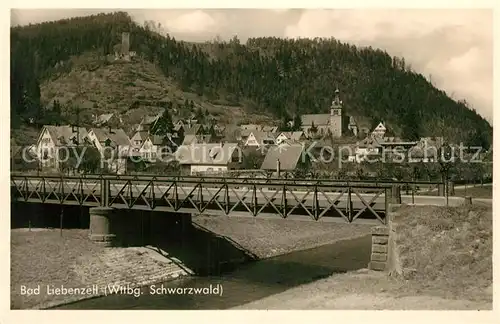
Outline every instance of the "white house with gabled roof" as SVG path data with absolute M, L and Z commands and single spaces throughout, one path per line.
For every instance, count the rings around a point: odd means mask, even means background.
M 373 135 L 376 136 L 380 137 L 384 137 L 385 134 L 387 130 L 383 123 L 381 121 L 375 128 L 372 132 Z

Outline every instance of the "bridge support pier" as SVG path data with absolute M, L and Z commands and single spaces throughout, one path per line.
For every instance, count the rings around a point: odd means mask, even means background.
M 395 204 L 401 204 L 401 187 L 398 185 L 392 185 L 391 192 L 391 196 L 390 203 Z
M 116 239 L 115 226 L 114 222 L 117 215 L 116 211 L 112 208 L 104 207 L 89 208 L 90 219 L 89 234 L 90 239 L 95 242 L 102 244 L 105 246 L 111 246 L 115 243 Z

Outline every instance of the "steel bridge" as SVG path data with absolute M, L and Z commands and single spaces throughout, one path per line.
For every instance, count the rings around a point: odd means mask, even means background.
M 89 175 L 77 177 L 73 176 L 28 176 L 11 174 L 11 201 L 49 204 L 109 207 L 119 209 L 129 209 L 210 215 L 266 217 L 279 217 L 289 219 L 304 219 L 316 221 L 341 221 L 351 223 L 359 219 L 371 219 L 385 224 L 389 204 L 400 195 L 398 188 L 408 184 L 388 181 L 349 181 L 322 179 L 275 179 L 208 177 Z M 414 188 L 417 185 L 438 186 L 439 182 L 411 182 Z

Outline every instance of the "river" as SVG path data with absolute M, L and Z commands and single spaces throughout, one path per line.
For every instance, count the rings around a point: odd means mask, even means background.
M 224 309 L 235 307 L 279 293 L 294 287 L 336 274 L 367 267 L 370 258 L 371 240 L 370 235 L 365 237 L 342 241 L 307 250 L 298 251 L 283 255 L 242 265 L 233 271 L 224 273 L 218 276 L 188 277 L 164 283 L 164 287 L 175 288 L 195 288 L 222 287 L 222 294 L 214 295 L 191 294 L 186 290 L 187 294 L 151 294 L 150 286 L 142 288 L 142 293 L 140 297 L 124 294 L 117 294 L 85 300 L 70 304 L 59 306 L 53 309 L 81 309 L 120 310 L 132 309 L 147 310 L 157 309 L 162 310 Z M 161 283 L 154 286 L 160 287 Z

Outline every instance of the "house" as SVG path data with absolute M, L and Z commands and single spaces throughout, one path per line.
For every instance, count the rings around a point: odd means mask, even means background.
M 367 136 L 371 134 L 371 123 L 372 125 L 371 119 L 364 116 L 350 116 L 349 118 L 349 122 L 347 127 L 349 131 L 351 131 L 354 136 L 363 139 L 367 137 Z
M 394 157 L 401 161 L 406 161 L 406 158 L 410 149 L 415 146 L 419 142 L 415 141 L 405 141 L 398 137 L 392 137 L 385 136 L 379 141 L 382 148 L 382 153 L 387 157 L 392 159 Z
M 408 154 L 408 159 L 410 163 L 424 162 L 424 163 L 437 161 L 439 150 L 443 145 L 444 141 L 443 137 L 422 137 L 418 143 L 409 149 Z
M 32 145 L 24 147 L 15 145 L 11 145 L 10 149 L 11 149 L 10 153 L 11 163 L 11 171 L 20 171 L 35 170 L 39 168 L 39 164 L 36 152 L 36 146 Z
M 278 131 L 278 127 L 276 126 L 262 126 L 261 130 L 264 132 L 274 133 Z
M 356 122 L 354 117 L 352 116 L 350 116 L 349 119 L 348 130 L 352 132 L 354 136 L 358 136 L 358 126 Z
M 193 175 L 203 173 L 219 173 L 239 169 L 242 163 L 242 157 L 241 150 L 237 143 L 218 143 L 208 144 L 204 143 L 200 144 L 183 145 L 179 147 L 174 155 L 181 167 L 182 172 Z
M 42 129 L 38 138 L 36 146 L 36 154 L 41 163 L 41 167 L 43 167 L 59 169 L 58 156 L 60 148 L 76 147 L 78 145 L 82 145 L 85 141 L 87 134 L 86 128 L 67 125 L 63 126 L 45 125 Z
M 201 124 L 189 124 L 184 127 L 184 135 L 200 135 L 204 134 L 204 130 Z
M 385 134 L 387 130 L 383 123 L 381 121 L 375 128 L 372 132 L 372 135 L 380 137 L 383 137 Z
M 132 137 L 130 140 L 131 142 L 132 147 L 139 149 L 143 144 L 145 140 L 149 137 L 149 132 L 145 131 L 137 131 Z
M 399 160 L 406 160 L 406 157 L 410 149 L 418 143 L 415 142 L 404 141 L 398 137 L 383 137 L 377 134 L 378 133 L 372 134 L 356 144 L 354 153 L 349 156 L 350 161 L 360 162 L 370 160 L 376 157 L 383 157 L 382 161 L 387 161 L 386 158 L 392 159 L 396 158 Z
M 183 140 L 182 145 L 198 144 L 205 143 L 211 143 L 212 139 L 212 136 L 210 135 L 201 135 L 187 134 L 189 135 L 185 135 Z
M 303 131 L 295 131 L 293 132 L 281 132 L 276 138 L 276 144 L 280 144 L 282 142 L 287 140 L 293 142 L 301 142 L 306 140 L 306 137 Z
M 251 131 L 244 144 L 245 147 L 252 146 L 259 147 L 269 145 L 273 145 L 276 143 L 275 140 L 275 135 L 274 133 L 270 133 L 259 131 Z
M 236 133 L 236 139 L 241 142 L 244 143 L 246 142 L 249 136 L 254 130 L 243 129 L 239 128 Z
M 93 124 L 97 127 L 109 126 L 114 127 L 115 127 L 122 124 L 123 122 L 122 118 L 118 115 L 113 113 L 108 113 L 110 114 L 103 114 L 96 117 Z
M 148 132 L 151 130 L 162 115 L 164 113 L 158 113 L 160 114 L 149 116 L 145 116 L 141 121 L 137 127 L 136 130 L 137 132 L 141 132 L 145 131 Z
M 117 149 L 121 156 L 127 156 L 128 152 L 131 147 L 131 141 L 128 136 L 123 129 L 114 129 L 110 127 L 105 128 L 91 128 L 88 133 L 87 136 L 88 141 L 94 145 L 100 152 L 104 150 L 105 147 L 111 147 Z
M 253 124 L 244 124 L 239 126 L 241 130 L 256 131 L 261 131 L 262 129 L 263 128 L 259 125 Z
M 225 132 L 226 128 L 226 126 L 215 124 L 213 127 L 213 128 L 215 132 L 218 136 L 223 136 Z
M 269 148 L 260 169 L 270 172 L 269 171 L 280 173 L 283 172 L 286 174 L 297 170 L 300 166 L 308 163 L 306 154 L 302 154 L 304 149 L 302 145 L 292 144 L 293 145 L 281 146 L 275 146 Z
M 381 146 L 382 139 L 376 136 L 369 136 L 364 139 L 356 143 L 355 149 L 349 157 L 349 161 L 360 163 L 374 158 L 380 156 L 382 153 L 382 144 Z
M 156 162 L 159 158 L 162 162 L 166 162 L 166 155 L 175 152 L 177 145 L 168 135 L 163 136 L 159 135 L 149 135 L 142 145 L 139 150 L 140 155 L 145 161 L 152 162 Z
M 110 127 L 106 128 L 92 128 L 88 133 L 87 140 L 95 146 L 102 155 L 106 156 L 107 154 L 111 154 L 111 156 L 107 156 L 106 159 L 108 164 L 107 166 L 110 171 L 114 171 L 118 174 L 122 174 L 126 172 L 126 162 L 131 150 L 131 141 L 123 129 L 113 129 Z

